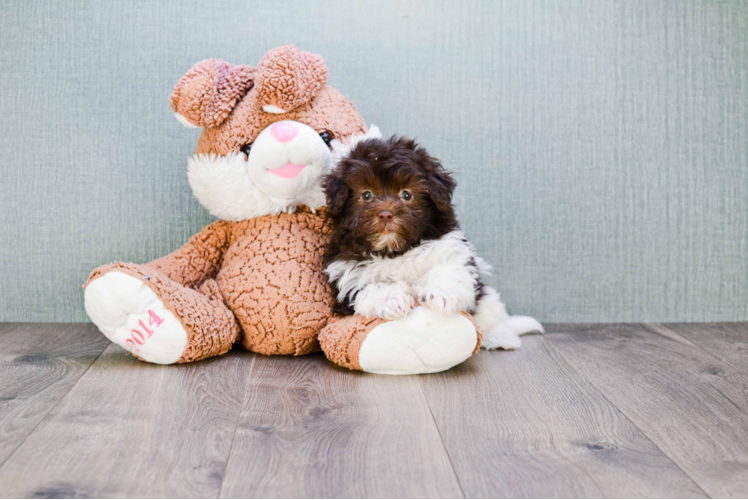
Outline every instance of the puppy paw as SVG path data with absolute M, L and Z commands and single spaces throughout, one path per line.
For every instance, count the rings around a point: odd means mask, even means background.
M 415 299 L 404 284 L 398 283 L 394 284 L 381 285 L 374 287 L 367 287 L 357 298 L 354 308 L 356 313 L 368 317 L 376 317 L 388 320 L 393 320 L 402 318 L 408 315 L 415 305 Z
M 377 305 L 377 316 L 387 320 L 394 320 L 402 318 L 408 315 L 415 305 L 414 299 L 409 296 L 405 295 L 397 298 L 393 298 Z
M 420 301 L 424 306 L 432 310 L 444 312 L 450 314 L 456 314 L 467 309 L 468 304 L 464 298 L 457 294 L 448 292 L 439 288 L 430 288 L 421 292 Z
M 499 349 L 508 350 L 515 350 L 520 348 L 522 342 L 518 334 L 512 331 L 504 324 L 497 325 L 484 335 L 481 346 L 482 349 L 491 350 Z

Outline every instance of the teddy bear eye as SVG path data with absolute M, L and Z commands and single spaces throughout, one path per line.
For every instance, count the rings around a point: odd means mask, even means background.
M 403 190 L 400 194 L 401 198 L 407 201 L 411 200 L 412 198 L 412 194 L 407 190 Z
M 371 192 L 367 190 L 362 193 L 362 199 L 365 201 L 369 201 L 371 200 L 373 196 Z
M 331 134 L 330 133 L 325 131 L 325 132 L 320 133 L 320 137 L 329 148 L 331 142 L 333 138 Z
M 247 144 L 241 147 L 241 152 L 245 154 L 247 156 L 247 160 L 248 158 L 251 150 L 252 144 Z

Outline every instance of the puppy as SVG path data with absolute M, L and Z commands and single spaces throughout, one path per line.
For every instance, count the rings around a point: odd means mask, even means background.
M 335 312 L 344 315 L 356 314 L 393 320 L 404 317 L 418 304 L 450 315 L 465 311 L 471 314 L 484 336 L 482 347 L 511 349 L 520 347 L 520 335 L 534 331 L 543 332 L 542 325 L 532 318 L 508 315 L 496 291 L 482 283 L 480 277 L 489 274 L 490 267 L 479 257 L 460 229 L 451 201 L 456 182 L 439 162 L 412 140 L 394 137 L 388 140 L 370 139 L 357 143 L 323 181 L 333 233 L 326 260 L 326 272 L 338 299 Z

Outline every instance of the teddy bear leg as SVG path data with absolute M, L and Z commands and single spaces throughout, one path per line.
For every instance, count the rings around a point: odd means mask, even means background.
M 142 360 L 159 364 L 168 364 L 195 361 L 227 352 L 240 335 L 240 328 L 233 314 L 224 303 L 217 285 L 213 280 L 207 280 L 196 290 L 188 288 L 145 266 L 116 263 L 101 267 L 94 271 L 85 286 L 85 308 L 91 319 L 108 338 Z
M 354 316 L 335 319 L 323 329 L 319 336 L 322 349 L 331 361 L 346 368 L 373 373 L 396 375 L 432 373 L 446 370 L 466 360 L 480 347 L 481 334 L 471 317 L 467 314 L 449 315 L 419 306 L 414 308 L 406 318 L 390 321 Z

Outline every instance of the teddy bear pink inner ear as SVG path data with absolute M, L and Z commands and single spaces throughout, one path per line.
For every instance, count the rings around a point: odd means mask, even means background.
M 257 68 L 256 78 L 257 82 L 258 101 L 266 112 L 277 114 L 288 112 L 310 101 L 327 82 L 328 70 L 323 60 L 320 56 L 299 50 L 290 45 L 274 49 L 267 53 Z
M 171 106 L 175 113 L 183 118 L 185 122 L 201 127 L 216 127 L 224 121 L 239 101 L 254 84 L 255 68 L 247 65 L 234 65 L 220 60 L 208 59 L 198 63 L 191 68 L 189 72 L 180 79 L 175 88 L 170 99 Z

